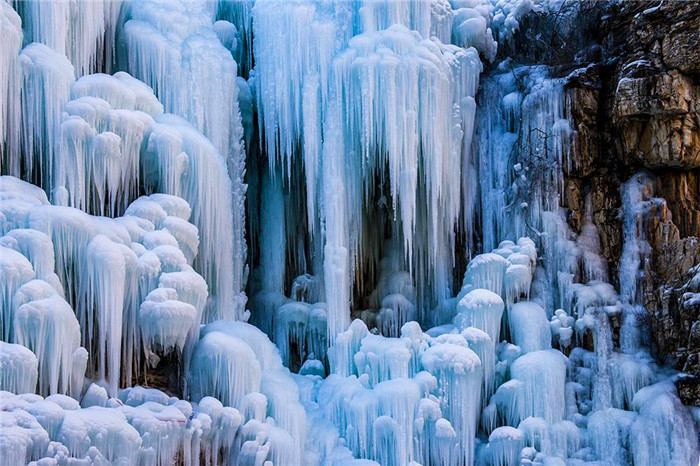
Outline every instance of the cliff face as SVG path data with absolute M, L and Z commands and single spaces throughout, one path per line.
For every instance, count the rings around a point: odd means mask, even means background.
M 647 311 L 648 342 L 654 355 L 662 362 L 673 365 L 689 375 L 677 382 L 681 397 L 688 404 L 700 405 L 700 304 L 690 299 L 688 293 L 700 291 L 693 289 L 691 268 L 700 262 L 700 70 L 700 3 L 680 1 L 610 2 L 601 9 L 567 3 L 558 11 L 533 16 L 515 39 L 507 51 L 526 62 L 545 62 L 569 78 L 567 90 L 577 134 L 565 180 L 564 204 L 569 210 L 568 217 L 571 228 L 579 232 L 587 195 L 592 199 L 593 218 L 601 237 L 601 249 L 609 264 L 612 277 L 617 277 L 624 243 L 622 217 L 624 198 L 623 184 L 637 173 L 643 173 L 648 182 L 642 193 L 645 210 L 636 224 L 637 235 L 650 246 L 643 256 L 644 279 L 638 292 Z M 550 31 L 543 37 L 532 31 Z

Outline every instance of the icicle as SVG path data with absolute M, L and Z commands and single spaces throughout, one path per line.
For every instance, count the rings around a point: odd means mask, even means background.
M 54 172 L 54 163 L 60 160 L 59 153 L 60 129 L 61 113 L 65 104 L 69 99 L 70 86 L 74 79 L 73 67 L 66 57 L 39 43 L 32 43 L 24 48 L 20 56 L 22 71 L 21 114 L 22 139 L 21 152 L 23 159 L 23 178 L 36 183 L 49 192 L 53 186 Z M 43 2 L 26 2 L 32 4 Z
M 115 45 L 116 27 L 122 0 L 101 0 L 97 1 L 77 0 L 58 0 L 50 2 L 18 2 L 18 11 L 22 17 L 26 34 L 25 43 L 37 42 L 44 44 L 62 55 L 66 55 L 76 68 L 77 77 L 111 68 L 112 64 L 111 59 Z
M 469 347 L 479 358 L 482 364 L 483 374 L 482 394 L 481 397 L 482 403 L 481 410 L 486 406 L 490 397 L 494 391 L 496 355 L 493 341 L 486 332 L 481 331 L 480 329 L 472 327 L 468 327 L 461 332 Z
M 94 214 L 115 216 L 122 214 L 130 202 L 136 199 L 139 192 L 141 151 L 153 122 L 151 115 L 162 113 L 162 107 L 148 87 L 125 73 L 121 72 L 113 76 L 97 74 L 82 77 L 71 86 L 72 100 L 66 104 L 61 133 L 60 159 L 57 164 L 54 191 L 57 195 L 62 192 L 65 199 L 58 199 L 62 205 L 70 205 Z
M 0 166 L 2 172 L 16 176 L 21 176 L 19 147 L 20 129 L 20 99 L 21 79 L 19 57 L 18 55 L 22 45 L 22 38 L 21 19 L 8 2 L 1 2 L 0 7 L 0 35 L 4 38 L 0 46 Z

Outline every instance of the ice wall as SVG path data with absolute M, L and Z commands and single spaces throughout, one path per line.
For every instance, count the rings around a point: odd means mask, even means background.
M 551 78 L 549 69 L 539 66 L 514 66 L 504 63 L 482 81 L 481 105 L 487 108 L 498 108 L 497 112 L 482 112 L 478 124 L 481 213 L 484 244 L 495 245 L 504 235 L 529 234 L 537 241 L 539 255 L 530 284 L 513 268 L 511 279 L 520 282 L 535 303 L 509 304 L 505 295 L 510 339 L 518 348 L 502 347 L 497 358 L 509 366 L 510 380 L 500 385 L 483 413 L 481 426 L 488 432 L 497 432 L 501 425 L 514 426 L 524 433 L 525 446 L 536 450 L 521 457 L 540 462 L 546 457 L 579 458 L 591 462 L 605 447 L 622 463 L 630 462 L 642 444 L 628 435 L 632 421 L 641 423 L 642 410 L 633 406 L 636 394 L 647 390 L 655 392 L 666 383 L 643 347 L 639 326 L 640 301 L 635 291 L 643 273 L 640 268 L 645 252 L 645 212 L 658 200 L 650 199 L 649 182 L 643 175 L 634 176 L 623 188 L 624 205 L 622 213 L 625 232 L 618 291 L 610 284 L 607 267 L 600 254 L 598 232 L 593 224 L 590 199 L 586 201 L 581 231 L 578 235 L 567 224 L 561 204 L 564 175 L 569 163 L 569 150 L 578 135 L 571 129 L 565 78 Z M 532 395 L 545 389 L 533 389 L 533 381 L 525 382 L 528 373 L 548 374 L 558 365 L 553 360 L 546 363 L 543 349 L 550 352 L 553 344 L 567 354 L 566 367 L 559 368 L 558 382 L 547 389 L 547 402 Z M 674 443 L 685 444 L 687 433 L 670 433 L 659 447 L 660 455 L 673 455 Z M 490 455 L 497 464 L 508 453 L 501 446 L 503 435 L 498 435 L 498 448 L 490 443 L 481 451 L 485 462 Z M 619 343 L 614 341 L 613 321 L 622 318 Z M 520 436 L 508 434 L 511 445 L 520 445 Z M 685 410 L 675 411 L 670 402 L 666 415 L 672 412 L 683 418 Z M 615 428 L 620 434 L 609 441 L 603 439 Z M 554 380 L 547 375 L 538 378 L 538 384 Z M 584 454 L 585 444 L 593 448 L 592 454 Z M 539 370 L 528 366 L 543 363 Z

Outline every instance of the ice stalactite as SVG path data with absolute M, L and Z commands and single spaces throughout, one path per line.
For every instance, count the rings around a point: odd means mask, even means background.
M 212 297 L 216 297 L 217 303 L 207 321 L 223 318 L 246 319 L 244 289 L 247 281 L 245 227 L 245 162 L 244 131 L 238 102 L 239 86 L 237 79 L 237 65 L 229 50 L 225 48 L 214 30 L 212 18 L 216 15 L 218 4 L 214 2 L 189 2 L 183 3 L 140 1 L 131 3 L 129 17 L 123 31 L 127 54 L 122 65 L 132 74 L 152 87 L 167 112 L 179 115 L 204 134 L 211 142 L 212 148 L 222 156 L 227 167 L 230 187 L 223 187 L 230 198 L 226 207 L 231 214 L 224 234 L 219 233 L 220 241 L 216 256 L 221 265 L 216 275 L 204 274 L 212 289 Z M 197 224 L 205 235 L 209 232 Z M 207 182 L 205 178 L 199 178 L 200 182 Z
M 22 159 L 21 164 L 16 164 L 17 169 L 22 167 L 22 178 L 44 187 L 48 192 L 53 185 L 54 165 L 59 159 L 60 124 L 63 107 L 69 99 L 71 85 L 74 79 L 73 65 L 62 55 L 40 43 L 32 43 L 23 49 L 20 58 L 22 72 L 21 105 L 21 149 Z
M 627 352 L 634 352 L 639 348 L 641 337 L 639 328 L 639 319 L 638 315 L 643 313 L 640 283 L 644 276 L 644 271 L 648 269 L 647 264 L 650 254 L 650 247 L 647 241 L 647 227 L 652 208 L 665 202 L 661 199 L 653 199 L 653 179 L 649 176 L 642 172 L 635 175 L 623 185 L 623 220 L 622 224 L 624 241 L 620 261 L 620 296 L 623 303 L 623 320 L 621 332 L 621 345 L 623 350 Z
M 218 32 L 222 29 L 228 30 L 228 41 L 222 40 L 222 42 L 232 53 L 234 59 L 238 65 L 239 69 L 239 74 L 247 79 L 253 65 L 252 61 L 253 53 L 253 35 L 252 12 L 255 0 L 219 0 L 217 15 Z M 220 32 L 216 33 L 222 38 Z
M 339 32 L 333 16 L 334 10 L 341 10 L 347 6 L 340 3 L 326 6 L 306 1 L 281 2 L 274 0 L 264 0 L 255 3 L 253 10 L 254 55 L 256 59 L 256 100 L 260 130 L 270 163 L 281 162 L 285 175 L 290 176 L 291 160 L 299 143 L 304 142 L 305 165 L 306 175 L 310 181 L 307 185 L 307 198 L 311 208 L 316 204 L 315 181 L 319 174 L 321 142 L 323 135 L 321 128 L 328 99 L 332 59 L 339 47 L 335 42 Z M 275 29 L 288 31 L 287 37 L 274 33 Z M 313 218 L 314 211 L 310 211 L 308 217 Z M 285 72 L 279 75 L 275 69 Z
M 115 48 L 115 36 L 122 0 L 59 0 L 50 2 L 34 1 L 16 1 L 15 6 L 22 19 L 25 36 L 25 44 L 34 43 L 42 43 L 61 55 L 65 55 L 75 67 L 76 77 L 102 71 L 110 72 L 113 65 L 113 52 Z
M 260 287 L 262 292 L 271 292 L 284 293 L 285 289 L 286 240 L 284 217 L 283 181 L 280 172 L 271 172 L 263 175 L 261 195 L 265 203 L 261 205 L 260 224 L 260 244 L 276 244 L 277 248 L 263 248 L 260 253 L 260 267 L 262 271 Z
M 141 152 L 153 122 L 152 115 L 162 113 L 162 107 L 146 86 L 122 72 L 113 75 L 87 75 L 75 82 L 71 87 L 72 100 L 65 105 L 63 121 L 61 125 L 61 155 L 56 168 L 54 192 L 57 203 L 72 206 L 96 215 L 116 216 L 123 214 L 129 203 L 138 197 L 140 186 Z
M 324 204 L 325 233 L 326 237 L 323 253 L 324 260 L 323 267 L 324 273 L 325 293 L 327 300 L 329 345 L 333 343 L 335 336 L 346 328 L 350 322 L 351 280 L 350 267 L 351 255 L 350 251 L 349 212 L 348 202 L 351 197 L 347 190 L 346 183 L 347 176 L 343 155 L 347 149 L 342 140 L 342 120 L 339 103 L 333 103 L 327 114 L 328 138 L 324 142 L 324 156 L 322 180 Z
M 441 248 L 452 252 L 455 244 L 454 229 L 459 220 L 461 193 L 461 173 L 453 168 L 461 165 L 462 124 L 468 127 L 474 111 L 469 103 L 476 90 L 481 64 L 475 51 L 442 44 L 438 41 L 428 40 L 400 25 L 394 25 L 383 31 L 363 33 L 351 39 L 347 48 L 334 59 L 333 68 L 339 88 L 339 98 L 346 103 L 342 107 L 346 150 L 361 157 L 363 161 L 356 169 L 360 170 L 364 196 L 373 197 L 374 183 L 366 182 L 385 175 L 389 178 L 387 196 L 391 198 L 395 217 L 400 219 L 400 234 L 403 239 L 405 257 L 416 278 L 419 300 L 435 303 L 446 297 L 451 284 L 440 278 L 440 271 L 450 269 L 454 260 L 452 253 L 443 254 Z M 419 96 L 418 100 L 408 100 L 397 97 L 406 94 Z M 359 194 L 349 192 L 350 206 L 356 205 L 355 197 Z M 423 87 L 426 82 L 443 83 L 436 87 Z M 383 57 L 376 63 L 369 59 L 375 54 Z M 396 83 L 388 89 L 383 89 L 387 82 Z M 425 230 L 416 227 L 419 218 Z M 428 57 L 429 63 L 421 61 L 422 57 Z
M 445 272 L 454 264 L 455 227 L 460 223 L 462 184 L 462 156 L 464 141 L 470 141 L 474 119 L 474 101 L 481 65 L 476 50 L 445 45 L 438 39 L 449 40 L 451 26 L 449 5 L 441 2 L 397 2 L 386 5 L 369 3 L 323 5 L 312 2 L 258 2 L 253 10 L 256 97 L 260 129 L 270 163 L 279 164 L 288 181 L 293 175 L 294 160 L 303 160 L 304 181 L 290 180 L 291 186 L 304 188 L 307 205 L 308 233 L 311 242 L 324 242 L 324 270 L 330 339 L 349 324 L 348 308 L 354 279 L 376 267 L 381 255 L 371 256 L 365 271 L 363 254 L 374 249 L 371 231 L 380 231 L 379 226 L 365 227 L 365 213 L 377 200 L 384 199 L 394 240 L 403 245 L 404 259 L 419 291 L 415 305 L 421 316 L 448 296 L 452 281 Z M 291 40 L 271 33 L 279 28 L 290 31 Z M 337 20 L 351 17 L 351 32 Z M 322 229 L 320 238 L 313 219 L 320 215 Z M 284 69 L 290 78 L 282 81 L 276 69 Z M 402 99 L 404 95 L 417 95 L 417 99 Z M 374 179 L 383 180 L 378 189 Z M 299 25 L 311 23 L 311 30 Z
M 18 155 L 20 132 L 20 109 L 19 109 L 21 81 L 19 54 L 22 44 L 22 38 L 21 19 L 8 3 L 4 2 L 0 4 L 0 32 L 4 39 L 0 47 L 0 167 L 3 173 L 20 174 L 19 159 Z

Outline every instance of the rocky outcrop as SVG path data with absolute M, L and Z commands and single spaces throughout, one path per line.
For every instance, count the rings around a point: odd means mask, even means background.
M 700 126 L 700 2 L 667 1 L 632 4 L 628 3 L 615 6 L 606 23 L 615 33 L 600 41 L 607 55 L 608 80 L 603 82 L 606 112 L 602 115 L 605 138 L 611 142 L 622 173 L 629 173 L 645 169 L 655 180 L 650 196 L 662 199 L 647 215 L 644 234 L 651 248 L 651 259 L 646 269 L 643 293 L 650 329 L 649 338 L 653 353 L 663 362 L 674 364 L 687 375 L 678 380 L 679 393 L 684 402 L 700 406 L 700 305 L 687 305 L 684 299 L 690 269 L 700 261 Z
M 573 230 L 580 231 L 586 196 L 590 196 L 594 222 L 600 233 L 602 254 L 608 259 L 611 278 L 617 277 L 623 242 L 621 228 L 622 184 L 642 170 L 654 181 L 645 195 L 650 207 L 641 228 L 651 251 L 646 264 L 641 293 L 648 313 L 649 341 L 653 353 L 661 362 L 674 365 L 686 374 L 677 383 L 683 402 L 700 406 L 700 303 L 687 304 L 689 272 L 700 260 L 700 3 L 675 0 L 634 2 L 593 2 L 598 8 L 588 8 L 585 2 L 566 2 L 560 11 L 531 15 L 529 28 L 521 31 L 507 51 L 519 55 L 524 63 L 545 62 L 568 78 L 567 93 L 576 135 L 565 177 L 564 205 L 569 211 L 568 220 Z M 527 36 L 531 31 L 549 31 L 549 38 Z M 577 16 L 573 21 L 560 21 L 563 14 Z M 566 29 L 565 23 L 576 24 L 576 28 Z
M 620 154 L 626 160 L 633 160 L 650 169 L 667 168 L 691 169 L 700 167 L 700 115 L 696 106 L 700 88 L 694 85 L 692 78 L 675 70 L 670 70 L 643 77 L 621 77 L 618 81 L 614 99 L 613 122 L 620 131 L 618 141 Z M 629 74 L 628 70 L 638 66 L 636 61 L 623 66 L 623 74 Z

